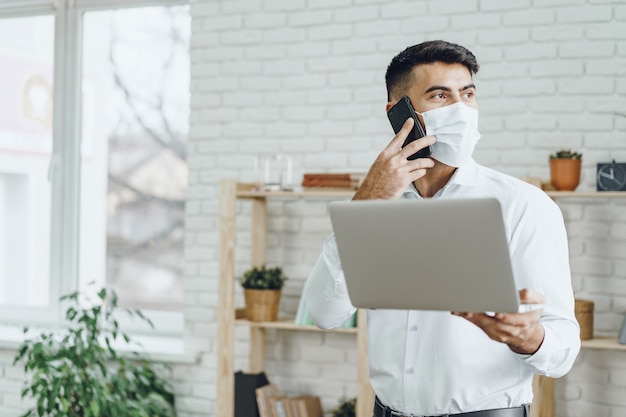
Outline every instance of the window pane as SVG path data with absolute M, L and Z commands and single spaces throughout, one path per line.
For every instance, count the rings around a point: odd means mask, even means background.
M 117 291 L 121 306 L 155 310 L 182 311 L 183 239 L 184 204 L 187 182 L 186 148 L 189 113 L 189 53 L 190 19 L 187 5 L 90 12 L 84 15 L 83 87 L 81 219 L 81 279 L 84 284 L 91 281 L 105 282 Z
M 20 18 L 0 19 L 0 118 L 0 305 L 23 306 L 45 306 L 49 304 L 49 272 L 51 188 L 47 177 L 52 148 L 52 102 L 54 19 L 51 15 Z

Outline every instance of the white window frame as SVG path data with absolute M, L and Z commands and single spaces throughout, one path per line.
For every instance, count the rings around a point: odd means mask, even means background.
M 53 108 L 53 146 L 49 174 L 51 186 L 50 275 L 50 307 L 26 307 L 0 306 L 0 321 L 16 325 L 33 324 L 61 324 L 63 312 L 58 300 L 61 295 L 78 289 L 79 281 L 80 169 L 82 52 L 83 13 L 94 11 L 140 7 L 182 5 L 189 4 L 188 0 L 0 0 L 0 19 L 44 15 L 51 15 L 55 18 L 54 41 Z M 144 311 L 157 326 L 157 332 L 161 335 L 181 335 L 183 330 L 183 312 Z M 130 331 L 143 332 L 146 326 L 137 326 L 129 323 Z

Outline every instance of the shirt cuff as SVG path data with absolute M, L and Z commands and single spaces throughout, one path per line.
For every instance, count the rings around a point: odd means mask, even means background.
M 537 352 L 531 355 L 518 355 L 522 360 L 542 375 L 551 376 L 550 374 L 555 364 L 561 363 L 567 355 L 568 351 L 569 350 L 559 345 L 558 340 L 552 329 L 544 324 L 544 338 L 542 343 Z

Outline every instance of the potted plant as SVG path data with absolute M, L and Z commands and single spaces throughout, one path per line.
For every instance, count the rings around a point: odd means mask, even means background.
M 356 417 L 356 398 L 348 399 L 346 398 L 342 398 L 339 405 L 335 408 L 329 411 L 332 417 Z
M 582 159 L 582 154 L 577 152 L 573 152 L 570 150 L 561 150 L 550 156 L 550 167 L 551 183 L 557 191 L 574 191 L 580 182 L 580 178 Z
M 244 289 L 244 293 L 246 306 L 246 319 L 253 321 L 273 321 L 277 320 L 279 304 L 283 286 L 287 278 L 280 267 L 268 268 L 264 265 L 258 267 L 254 267 L 244 272 L 243 276 L 240 282 Z
M 69 303 L 64 315 L 68 322 L 67 328 L 61 330 L 37 332 L 35 336 L 24 341 L 15 357 L 14 364 L 22 361 L 27 377 L 21 396 L 35 399 L 35 406 L 21 416 L 62 417 L 136 416 L 141 417 L 175 417 L 174 398 L 170 385 L 158 374 L 156 367 L 135 351 L 123 357 L 114 346 L 114 341 L 133 343 L 128 335 L 120 331 L 118 322 L 114 315 L 117 307 L 118 298 L 113 290 L 102 289 L 97 292 L 97 301 L 93 304 L 84 294 L 76 292 L 63 296 L 61 300 Z M 130 315 L 152 324 L 139 310 L 125 310 Z M 82 300 L 88 300 L 90 306 L 85 308 Z M 31 333 L 26 327 L 25 334 Z

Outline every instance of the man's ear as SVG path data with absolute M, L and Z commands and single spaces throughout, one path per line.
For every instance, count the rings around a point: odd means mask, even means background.
M 396 105 L 396 102 L 388 102 L 386 105 L 386 112 L 388 112 L 395 103 Z

